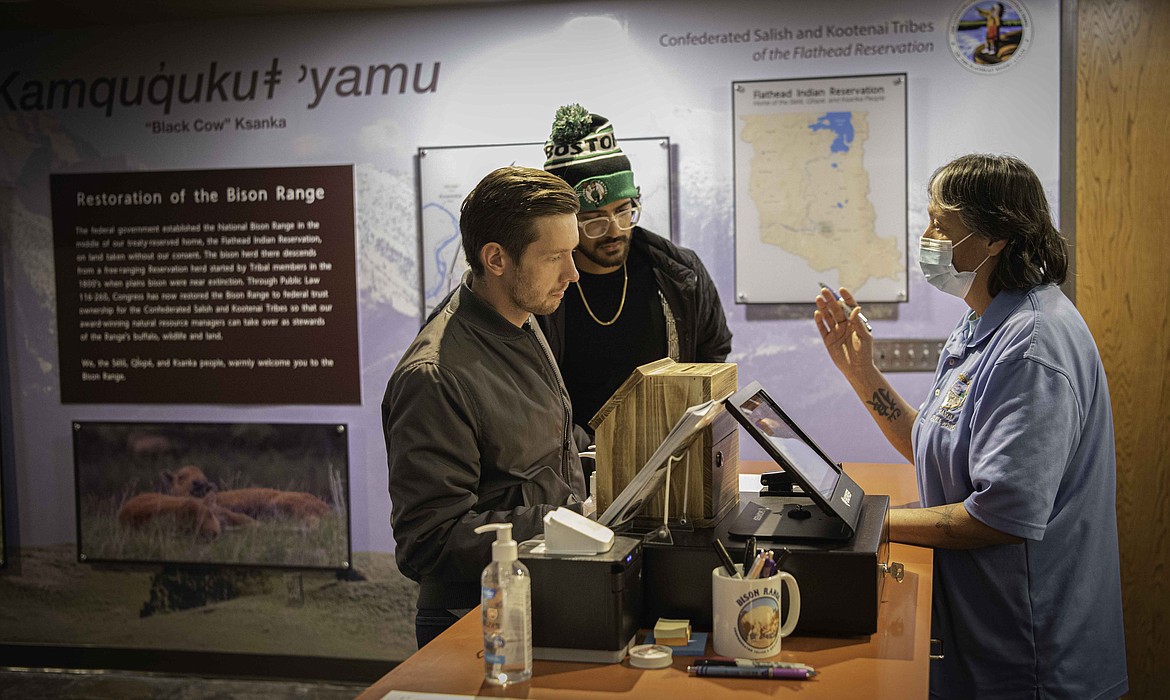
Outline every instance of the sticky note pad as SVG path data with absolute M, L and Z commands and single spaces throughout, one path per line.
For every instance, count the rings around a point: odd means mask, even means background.
M 669 646 L 685 646 L 690 642 L 691 628 L 689 620 L 681 619 L 659 618 L 654 628 L 654 635 L 656 643 Z

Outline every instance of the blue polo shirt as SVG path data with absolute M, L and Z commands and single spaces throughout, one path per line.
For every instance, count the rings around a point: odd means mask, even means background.
M 1023 543 L 964 550 L 935 549 L 932 635 L 943 641 L 944 659 L 931 662 L 932 697 L 1054 698 L 1115 698 L 1128 691 L 1122 615 L 1115 494 L 1115 446 L 1109 392 L 1096 344 L 1079 313 L 1057 286 L 1044 285 L 1025 292 L 1000 292 L 980 319 L 963 318 L 950 337 L 940 359 L 933 387 L 912 430 L 921 503 L 926 507 L 961 503 L 974 518 L 1000 531 L 1025 539 Z

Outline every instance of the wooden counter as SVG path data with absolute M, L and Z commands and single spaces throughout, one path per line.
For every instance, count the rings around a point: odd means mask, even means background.
M 694 657 L 676 657 L 672 667 L 659 670 L 639 670 L 628 665 L 535 661 L 532 681 L 501 689 L 483 684 L 482 638 L 478 608 L 363 692 L 358 700 L 379 700 L 392 690 L 488 697 L 541 698 L 667 698 L 671 700 L 756 697 L 847 698 L 926 698 L 928 691 L 932 550 L 896 544 L 890 548 L 890 559 L 905 564 L 905 580 L 900 584 L 890 580 L 884 587 L 878 618 L 878 632 L 868 637 L 836 638 L 808 637 L 784 637 L 778 660 L 807 662 L 818 670 L 818 677 L 805 681 L 704 678 L 689 677 L 685 669 Z M 892 508 L 917 501 L 918 494 L 911 465 L 846 464 L 846 471 L 869 493 L 890 495 Z M 771 462 L 741 462 L 740 473 L 757 473 L 775 467 Z

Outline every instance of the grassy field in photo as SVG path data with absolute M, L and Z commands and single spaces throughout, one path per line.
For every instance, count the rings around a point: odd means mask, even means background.
M 84 561 L 225 564 L 345 569 L 349 564 L 347 435 L 343 425 L 330 424 L 206 423 L 77 423 L 75 429 L 80 554 Z M 199 537 L 192 514 L 185 519 L 164 513 L 134 527 L 118 522 L 119 508 L 139 494 L 165 492 L 170 486 L 162 474 L 173 474 L 188 464 L 199 468 L 218 495 L 235 489 L 258 488 L 307 493 L 326 503 L 330 510 L 323 518 L 307 517 L 302 521 L 268 512 L 244 511 L 256 518 L 256 524 L 229 526 L 222 516 L 219 537 Z
M 183 563 L 238 564 L 342 569 L 348 566 L 348 539 L 346 515 L 335 508 L 314 527 L 306 527 L 295 518 L 275 517 L 258 521 L 255 525 L 227 528 L 214 541 L 199 537 L 191 524 L 171 516 L 160 516 L 140 527 L 129 527 L 119 522 L 117 515 L 123 499 L 86 497 L 81 506 L 81 539 L 80 554 L 88 561 L 166 562 Z

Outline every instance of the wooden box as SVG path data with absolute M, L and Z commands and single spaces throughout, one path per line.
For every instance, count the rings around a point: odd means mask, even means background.
M 589 422 L 595 433 L 598 513 L 603 512 L 646 462 L 687 408 L 712 399 L 722 399 L 738 389 L 735 363 L 681 363 L 665 358 L 637 368 Z M 668 517 L 672 520 L 684 517 L 700 526 L 713 521 L 738 503 L 738 433 L 736 421 L 724 411 L 688 448 L 686 456 L 672 467 L 670 483 L 640 514 L 651 517 L 663 515 L 663 498 L 669 490 L 670 507 Z

